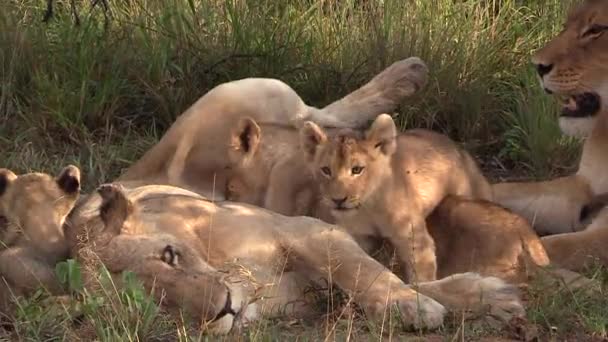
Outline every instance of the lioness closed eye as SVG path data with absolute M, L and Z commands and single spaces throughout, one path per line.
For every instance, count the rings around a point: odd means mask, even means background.
M 459 195 L 469 198 L 491 199 L 491 188 L 472 158 L 447 137 L 431 131 L 416 129 L 398 135 L 395 123 L 389 115 L 382 113 L 364 133 L 351 130 L 342 130 L 329 136 L 316 124 L 307 121 L 301 130 L 301 145 L 318 185 L 322 202 L 330 208 L 339 225 L 344 227 L 356 237 L 359 243 L 365 246 L 367 238 L 378 235 L 394 244 L 409 281 L 428 281 L 436 278 L 436 259 L 434 242 L 426 228 L 425 219 L 446 195 Z

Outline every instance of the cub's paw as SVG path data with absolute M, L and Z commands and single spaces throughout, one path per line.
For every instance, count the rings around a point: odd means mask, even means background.
M 104 201 L 105 202 L 115 199 L 122 193 L 123 189 L 124 189 L 122 185 L 118 184 L 108 183 L 110 184 L 103 184 L 98 187 L 97 190 L 98 193 Z

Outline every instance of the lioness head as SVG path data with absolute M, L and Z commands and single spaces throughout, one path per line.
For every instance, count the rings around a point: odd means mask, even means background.
M 242 284 L 230 281 L 230 275 L 219 271 L 206 262 L 190 241 L 169 233 L 165 230 L 157 230 L 156 226 L 166 224 L 167 217 L 174 214 L 170 212 L 162 212 L 156 216 L 138 208 L 138 202 L 128 198 L 123 187 L 115 184 L 105 184 L 97 189 L 98 216 L 95 220 L 87 222 L 89 226 L 97 226 L 87 230 L 87 243 L 76 252 L 77 257 L 86 265 L 94 259 L 104 264 L 108 271 L 116 278 L 124 271 L 132 271 L 148 290 L 170 311 L 182 310 L 192 318 L 202 323 L 207 331 L 214 333 L 225 333 L 246 320 L 250 311 L 255 310 L 255 305 L 246 305 L 246 292 Z M 132 229 L 140 233 L 125 232 Z M 145 215 L 153 215 L 151 219 Z
M 563 99 L 562 112 L 560 118 L 560 126 L 564 133 L 577 136 L 584 136 L 588 134 L 593 126 L 596 116 L 608 108 L 608 34 L 608 2 L 604 0 L 587 0 L 572 8 L 568 16 L 564 29 L 534 55 L 532 60 L 541 79 L 541 84 L 548 93 L 554 94 Z
M 397 130 L 393 119 L 387 114 L 379 115 L 368 130 L 364 132 L 349 130 L 341 130 L 329 136 L 318 126 L 312 122 L 306 122 L 300 131 L 301 145 L 320 189 L 322 201 L 331 208 L 334 215 L 346 214 L 355 210 L 365 203 L 390 172 L 390 160 L 396 149 L 396 142 Z
M 61 170 L 56 177 L 42 173 L 29 173 L 18 176 L 8 169 L 0 169 L 0 212 L 5 225 L 4 229 L 0 229 L 0 240 L 5 243 L 0 244 L 0 248 L 10 245 L 11 241 L 19 234 L 23 233 L 31 240 L 50 240 L 44 243 L 55 244 L 59 241 L 49 241 L 61 237 L 62 227 L 66 217 L 73 207 L 79 196 L 80 184 L 80 172 L 77 167 L 70 165 Z

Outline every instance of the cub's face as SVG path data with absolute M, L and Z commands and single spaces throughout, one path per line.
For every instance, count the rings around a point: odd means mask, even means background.
M 300 132 L 301 138 L 301 145 L 318 185 L 323 204 L 329 207 L 336 216 L 349 214 L 357 211 L 375 196 L 379 185 L 390 175 L 390 159 L 395 149 L 396 128 L 390 116 L 384 114 L 379 116 L 367 132 L 357 132 L 350 130 L 344 130 L 328 137 L 320 127 L 311 122 L 306 122 Z
M 42 173 L 30 173 L 18 176 L 10 170 L 0 168 L 0 212 L 3 216 L 0 220 L 4 225 L 4 229 L 0 229 L 0 239 L 4 231 L 5 235 L 14 234 L 16 228 L 34 238 L 44 237 L 46 232 L 50 230 L 56 231 L 61 229 L 65 219 L 74 206 L 79 196 L 80 184 L 80 170 L 74 166 L 67 166 L 55 177 Z
M 541 80 L 542 87 L 549 93 L 554 94 L 562 100 L 562 110 L 560 118 L 560 126 L 565 133 L 580 136 L 587 135 L 593 126 L 595 118 L 603 110 L 607 110 L 608 96 L 608 32 L 608 1 L 602 0 L 587 0 L 581 4 L 574 7 L 570 12 L 563 30 L 536 53 L 532 59 Z

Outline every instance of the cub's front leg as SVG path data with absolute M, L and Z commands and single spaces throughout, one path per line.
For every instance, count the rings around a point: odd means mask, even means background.
M 426 224 L 422 216 L 401 216 L 388 221 L 382 228 L 382 233 L 391 243 L 394 247 L 402 267 L 404 267 L 408 283 L 416 283 L 436 280 L 437 266 L 434 240 L 429 233 L 427 229 Z

